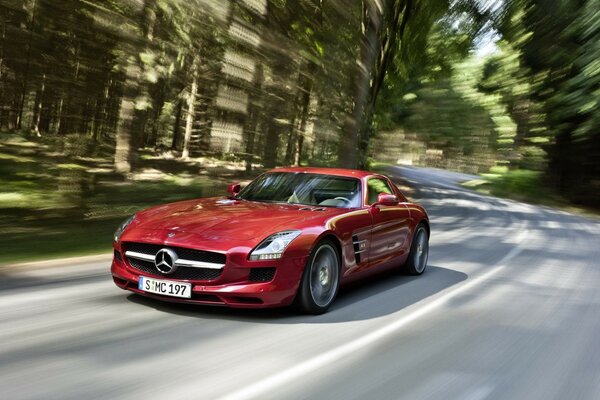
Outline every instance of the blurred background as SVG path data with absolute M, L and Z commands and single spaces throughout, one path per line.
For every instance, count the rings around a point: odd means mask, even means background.
M 545 204 L 600 210 L 600 3 L 596 0 L 453 0 L 236 0 L 0 0 L 0 244 L 0 263 L 109 250 L 112 231 L 121 220 L 142 207 L 174 200 L 223 194 L 227 182 L 248 180 L 268 168 L 283 165 L 341 166 L 349 168 L 378 169 L 388 164 L 437 167 L 481 176 L 464 184 L 477 190 Z

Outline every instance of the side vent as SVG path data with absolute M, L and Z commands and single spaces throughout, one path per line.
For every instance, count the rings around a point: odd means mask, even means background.
M 361 253 L 363 253 L 366 249 L 366 240 L 359 240 L 358 236 L 354 235 L 352 237 L 356 263 L 359 264 L 361 261 Z

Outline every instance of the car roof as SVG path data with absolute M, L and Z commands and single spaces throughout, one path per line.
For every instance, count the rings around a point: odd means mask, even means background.
M 284 167 L 272 169 L 266 172 L 279 172 L 302 173 L 308 173 L 330 175 L 348 177 L 359 178 L 363 178 L 369 176 L 376 175 L 380 175 L 371 172 L 360 170 L 349 169 L 333 168 L 309 167 Z

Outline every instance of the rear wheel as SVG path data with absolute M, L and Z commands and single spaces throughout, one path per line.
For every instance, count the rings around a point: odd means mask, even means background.
M 312 314 L 320 314 L 325 313 L 333 302 L 337 294 L 339 286 L 340 264 L 340 260 L 338 252 L 334 244 L 328 240 L 323 240 L 317 244 L 313 250 L 305 268 L 296 301 L 301 311 Z
M 421 275 L 425 270 L 427 265 L 429 249 L 429 235 L 424 224 L 419 224 L 416 229 L 408 258 L 404 267 L 405 273 L 412 275 Z

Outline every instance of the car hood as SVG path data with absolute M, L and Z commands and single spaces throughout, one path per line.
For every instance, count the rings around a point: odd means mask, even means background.
M 295 229 L 304 225 L 310 220 L 324 220 L 348 210 L 337 208 L 324 208 L 276 203 L 266 203 L 237 200 L 232 200 L 225 198 L 208 198 L 172 203 L 159 206 L 138 213 L 135 229 L 180 231 L 193 234 L 206 239 L 215 240 L 222 238 L 233 238 L 244 240 L 263 238 L 278 231 L 288 229 Z

